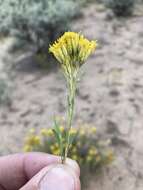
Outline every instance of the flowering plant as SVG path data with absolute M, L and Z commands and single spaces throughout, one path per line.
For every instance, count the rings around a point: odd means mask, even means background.
M 81 178 L 83 179 L 85 174 L 86 173 L 82 171 L 96 171 L 99 167 L 99 169 L 106 165 L 110 164 L 114 159 L 114 155 L 112 150 L 108 147 L 110 143 L 110 140 L 104 140 L 100 138 L 102 137 L 98 135 L 96 127 L 94 126 L 80 123 L 76 128 L 71 128 L 70 133 L 70 134 L 75 136 L 74 141 L 70 147 L 69 153 L 69 157 L 75 160 L 79 163 L 81 170 Z M 35 129 L 31 129 L 25 139 L 24 151 L 26 152 L 35 151 L 40 151 L 56 155 L 60 155 L 60 149 L 59 145 L 55 140 L 55 136 L 53 130 L 49 128 L 43 128 L 39 130 L 41 131 L 36 131 Z M 64 121 L 63 123 L 60 118 L 60 124 L 59 129 L 63 137 L 66 134 L 67 130 L 64 126 Z M 65 144 L 66 143 L 64 138 L 63 144 Z
M 91 53 L 93 53 L 97 45 L 96 41 L 91 41 L 87 40 L 84 36 L 78 33 L 72 32 L 66 32 L 63 36 L 56 41 L 52 46 L 50 46 L 49 50 L 55 57 L 58 61 L 65 77 L 67 83 L 68 93 L 67 101 L 68 103 L 67 110 L 67 114 L 66 133 L 61 133 L 60 129 L 60 125 L 55 121 L 54 129 L 53 130 L 60 148 L 60 152 L 62 163 L 64 163 L 68 155 L 69 149 L 74 139 L 74 134 L 71 133 L 72 123 L 74 111 L 75 98 L 77 86 L 77 82 L 79 77 L 79 72 L 81 67 L 85 62 Z M 63 142 L 64 140 L 65 144 Z

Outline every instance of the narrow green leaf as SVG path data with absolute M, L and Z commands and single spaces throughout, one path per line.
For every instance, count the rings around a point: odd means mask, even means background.
M 77 135 L 70 135 L 69 142 L 70 146 L 72 144 L 76 136 Z
M 57 141 L 60 147 L 61 141 L 61 140 L 59 135 L 55 129 L 53 129 L 54 134 Z

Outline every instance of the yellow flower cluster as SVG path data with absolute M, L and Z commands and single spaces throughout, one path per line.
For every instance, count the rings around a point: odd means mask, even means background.
M 40 136 L 36 135 L 36 133 L 34 129 L 31 129 L 28 136 L 26 137 L 25 142 L 24 151 L 27 152 L 32 151 L 33 147 L 35 147 L 36 145 L 36 147 L 40 145 L 41 141 Z
M 33 146 L 31 146 L 27 144 L 26 144 L 23 149 L 25 153 L 26 152 L 31 152 L 33 150 Z
M 59 145 L 56 143 L 54 144 L 49 147 L 52 154 L 56 155 L 60 155 L 60 152 Z
M 84 63 L 91 53 L 93 53 L 96 48 L 97 44 L 97 42 L 95 41 L 90 41 L 85 38 L 84 37 L 84 36 L 74 32 L 65 32 L 65 34 L 54 43 L 49 49 L 50 52 L 53 53 L 57 60 L 61 63 L 64 70 L 68 68 L 64 68 L 66 67 L 71 67 L 67 69 L 78 68 Z
M 97 149 L 95 148 L 97 147 L 91 146 L 88 151 L 87 157 L 86 158 L 87 162 L 90 162 L 94 160 L 95 158 L 96 161 L 99 160 L 100 157 Z
M 108 150 L 107 147 L 107 142 L 104 143 L 96 137 L 96 127 L 88 125 L 80 125 L 79 127 L 75 128 L 71 128 L 70 133 L 71 135 L 75 136 L 75 139 L 73 144 L 71 145 L 69 153 L 70 158 L 71 158 L 77 161 L 82 167 L 88 165 L 94 167 L 98 165 L 102 165 L 111 163 L 114 159 L 114 157 L 113 152 Z M 59 155 L 60 153 L 60 148 L 58 144 L 55 140 L 55 137 L 52 129 L 48 128 L 45 128 L 41 129 L 39 134 L 38 136 L 34 129 L 30 130 L 30 132 L 26 139 L 24 149 L 24 151 L 28 152 L 31 151 L 44 151 L 55 155 Z M 66 134 L 66 130 L 64 126 L 62 124 L 60 127 L 60 132 L 61 130 L 62 134 Z M 65 141 L 63 141 L 63 146 L 65 143 Z M 102 144 L 102 146 L 99 145 Z
M 113 162 L 115 158 L 114 153 L 113 155 L 113 151 L 109 150 L 106 154 L 107 159 L 103 162 L 105 162 L 105 164 L 109 164 Z
M 53 133 L 52 129 L 43 128 L 42 130 L 41 128 L 41 135 L 46 136 L 52 136 L 53 134 Z
M 34 136 L 34 135 L 30 137 L 32 138 L 27 138 L 27 144 L 31 145 L 31 146 L 35 145 L 39 145 L 40 143 L 40 137 L 36 135 Z
M 71 136 L 72 135 L 76 135 L 77 133 L 77 129 L 73 128 L 71 128 L 69 132 Z

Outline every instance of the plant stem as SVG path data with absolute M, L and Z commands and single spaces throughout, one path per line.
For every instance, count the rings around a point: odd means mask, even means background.
M 66 159 L 67 158 L 70 144 L 70 132 L 72 125 L 73 116 L 74 110 L 75 100 L 76 84 L 76 78 L 72 76 L 71 76 L 68 82 L 68 101 L 67 99 L 68 103 L 67 119 L 67 129 L 66 140 L 66 144 L 64 158 L 63 163 L 65 163 Z

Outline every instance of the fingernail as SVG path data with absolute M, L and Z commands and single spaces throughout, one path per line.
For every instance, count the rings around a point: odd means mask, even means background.
M 61 190 L 74 190 L 75 186 L 74 177 L 61 165 L 62 166 L 57 166 L 49 170 L 41 180 L 40 185 L 40 190 L 58 190 L 56 189 Z
M 75 161 L 71 159 L 67 158 L 66 163 L 68 166 L 72 168 L 74 172 L 77 176 L 78 177 L 80 177 L 80 169 L 76 161 Z

